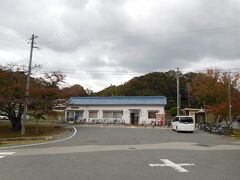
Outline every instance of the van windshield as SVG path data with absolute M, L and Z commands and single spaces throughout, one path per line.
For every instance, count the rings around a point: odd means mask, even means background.
M 181 117 L 180 120 L 181 123 L 193 123 L 193 118 L 191 117 Z

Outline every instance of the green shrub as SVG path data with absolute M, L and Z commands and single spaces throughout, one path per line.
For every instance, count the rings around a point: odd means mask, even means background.
M 176 116 L 177 114 L 177 107 L 171 107 L 169 111 L 169 112 L 172 116 Z

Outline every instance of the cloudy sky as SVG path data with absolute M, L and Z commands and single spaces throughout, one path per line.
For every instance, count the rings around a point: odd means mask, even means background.
M 12 64 L 19 65 L 28 65 L 30 48 L 26 41 L 33 33 L 39 36 L 36 40 L 39 50 L 34 49 L 33 64 L 44 65 L 38 73 L 50 72 L 59 70 L 66 74 L 66 85 L 71 85 L 77 83 L 87 88 L 98 91 L 112 84 L 117 85 L 121 84 L 135 76 L 155 71 L 165 71 L 179 67 L 184 72 L 191 70 L 203 70 L 211 67 L 234 71 L 240 71 L 240 0 L 234 0 L 135 0 L 43 0 L 39 1 L 27 0 L 0 0 L 0 65 Z

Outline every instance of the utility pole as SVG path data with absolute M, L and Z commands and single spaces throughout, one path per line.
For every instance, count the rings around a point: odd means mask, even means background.
M 110 85 L 111 89 L 111 96 L 113 96 L 113 85 L 112 84 Z
M 207 122 L 207 117 L 206 110 L 206 106 L 205 99 L 203 103 L 203 104 L 205 116 L 205 122 Z
M 191 87 L 190 83 L 187 83 L 187 87 L 188 95 L 188 106 L 190 109 L 191 104 L 190 106 L 190 85 Z
M 26 84 L 25 98 L 24 105 L 24 109 L 23 118 L 21 122 L 22 122 L 22 128 L 21 135 L 25 135 L 25 131 L 27 130 L 25 130 L 27 115 L 28 107 L 29 97 L 29 93 L 30 81 L 32 61 L 33 49 L 33 48 L 37 48 L 39 47 L 34 47 L 34 40 L 39 37 L 37 35 L 36 37 L 33 33 L 30 39 L 31 43 L 30 50 L 30 54 L 28 70 Z
M 230 73 L 229 71 L 228 80 L 228 98 L 229 112 L 229 122 L 231 126 L 232 124 L 232 112 L 231 97 L 231 78 Z
M 176 72 L 177 82 L 177 115 L 181 114 L 180 113 L 180 98 L 179 85 L 179 76 L 180 72 L 178 67 L 177 69 L 177 74 Z

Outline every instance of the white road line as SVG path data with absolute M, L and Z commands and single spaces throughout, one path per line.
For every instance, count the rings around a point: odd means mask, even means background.
M 149 164 L 150 167 L 171 167 L 179 172 L 190 172 L 182 167 L 180 166 L 192 166 L 196 164 L 190 163 L 191 164 L 185 163 L 177 164 L 167 159 L 159 159 L 165 163 L 166 164 Z
M 74 133 L 70 136 L 66 138 L 58 140 L 48 142 L 40 143 L 31 144 L 19 145 L 6 147 L 0 148 L 0 150 L 7 149 L 17 148 L 22 147 L 28 147 L 40 145 L 50 144 L 64 141 L 70 139 L 75 136 L 76 132 L 77 134 L 77 129 L 75 127 L 71 127 L 74 129 Z
M 15 153 L 16 152 L 0 152 L 0 155 L 11 155 Z
M 0 156 L 1 154 L 0 159 L 6 157 L 6 155 L 11 155 L 15 153 L 16 152 L 0 152 Z M 3 157 L 3 155 L 4 155 L 4 156 Z

